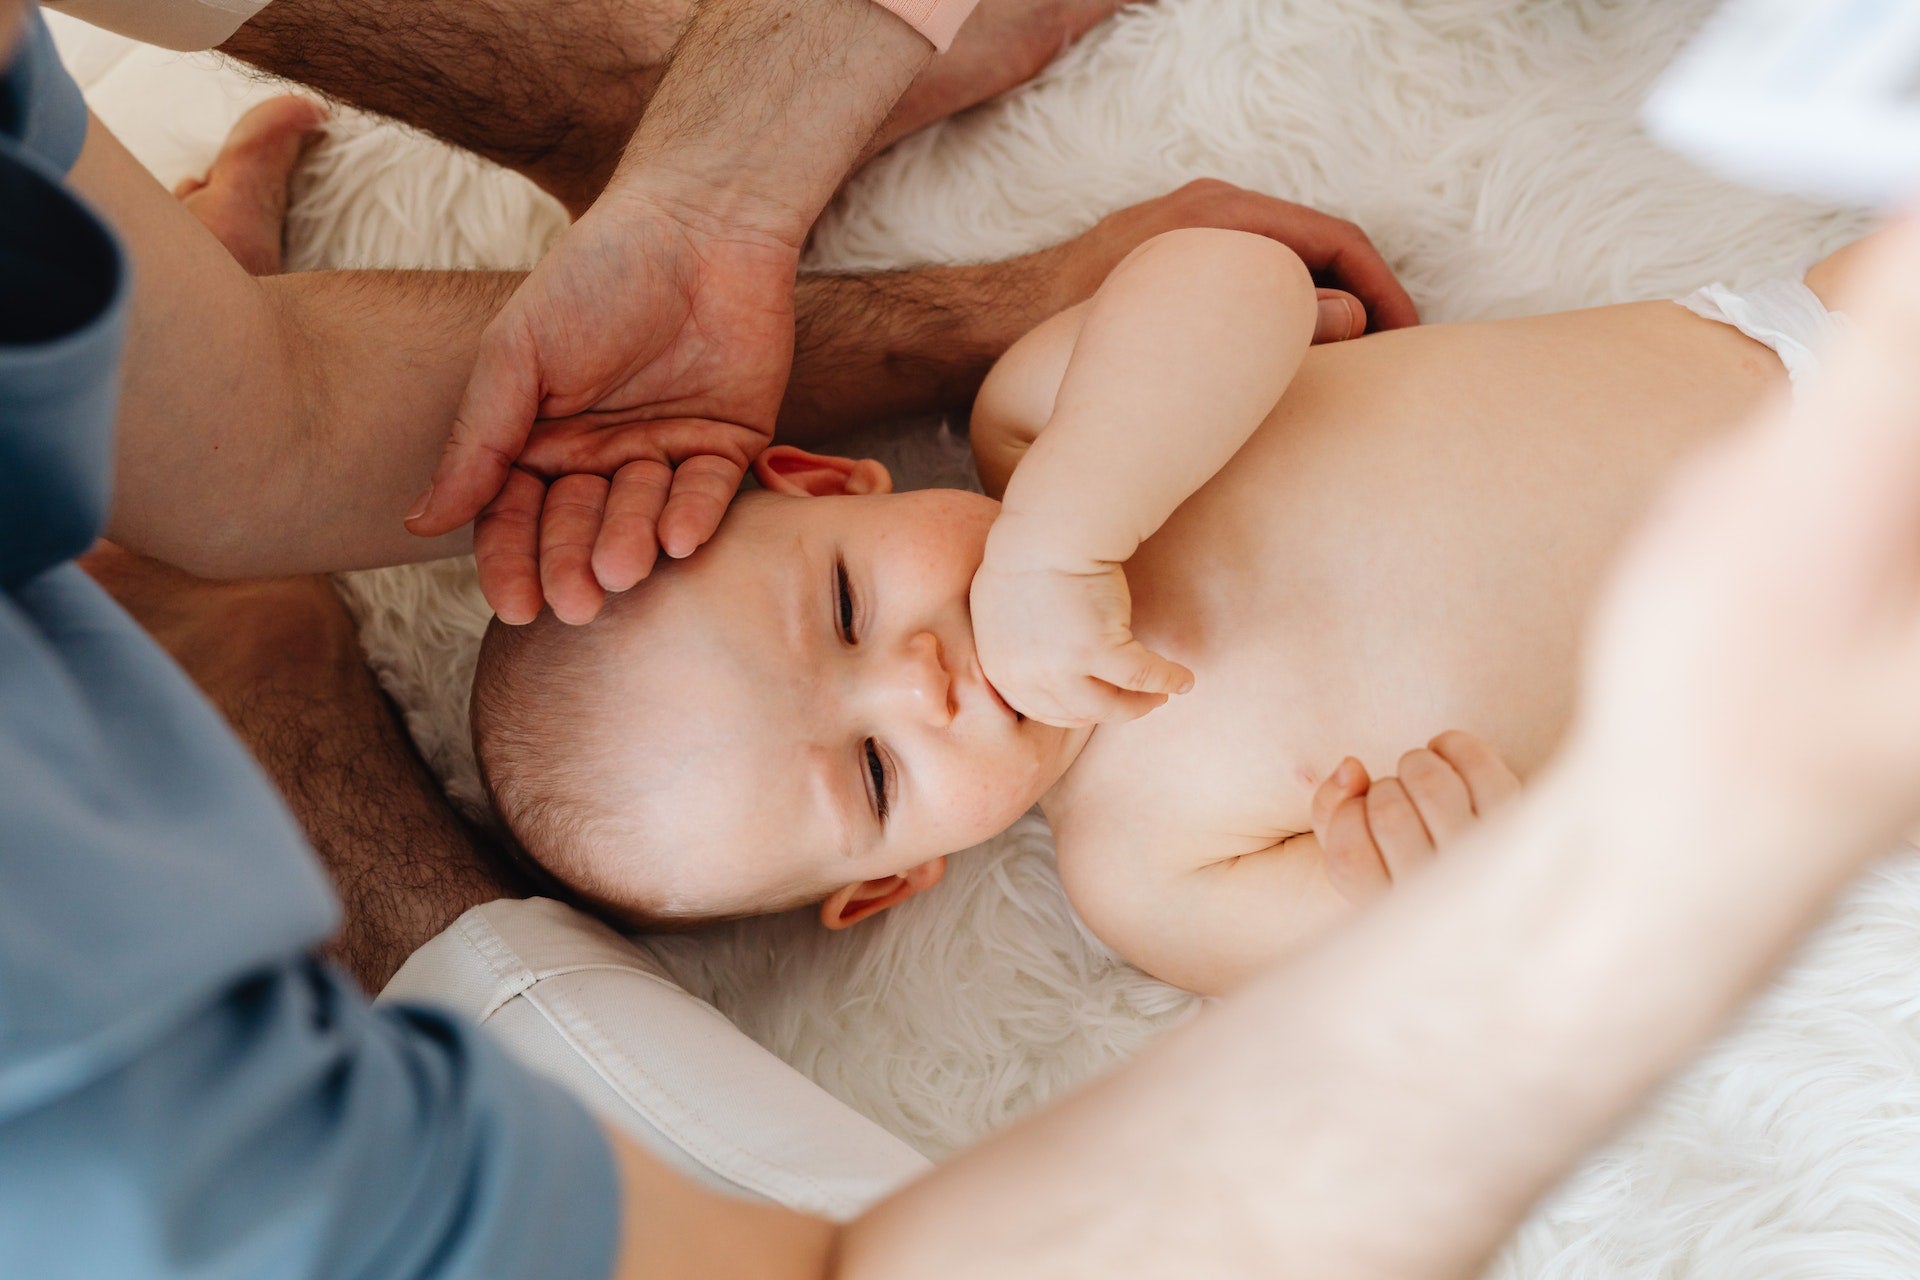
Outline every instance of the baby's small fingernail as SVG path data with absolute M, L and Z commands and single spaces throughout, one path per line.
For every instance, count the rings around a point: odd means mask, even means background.
M 1189 677 L 1179 685 L 1176 691 L 1179 694 L 1185 694 L 1191 691 L 1194 685 L 1194 681 Z
M 1341 762 L 1334 772 L 1331 779 L 1337 786 L 1346 787 L 1353 785 L 1357 780 L 1358 763 L 1351 756 Z

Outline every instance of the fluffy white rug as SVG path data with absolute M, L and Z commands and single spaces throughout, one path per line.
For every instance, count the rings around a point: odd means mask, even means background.
M 1844 241 L 1864 224 L 1859 217 L 1728 188 L 1651 147 L 1633 122 L 1641 91 L 1710 6 L 1701 0 L 1166 0 L 1123 14 L 1024 91 L 907 142 L 864 172 L 821 224 L 813 266 L 868 266 L 999 257 L 1062 238 L 1111 209 L 1209 174 L 1337 211 L 1368 227 L 1432 320 L 1485 317 L 1674 294 L 1715 278 L 1733 281 L 1785 268 Z M 1901 860 L 1876 873 L 1745 1023 L 1537 1213 L 1489 1274 L 1505 1277 L 1876 1277 L 1920 1274 L 1920 865 Z M 831 1091 L 933 1156 L 945 1153 L 1125 1057 L 1193 1008 L 1191 999 L 1119 966 L 1075 925 L 1058 891 L 1044 826 L 1034 819 L 956 860 L 946 884 L 875 925 L 829 936 L 801 917 L 756 921 L 651 944 L 684 983 Z M 347 116 L 313 166 L 295 220 L 298 265 L 507 265 L 529 261 L 561 225 L 556 209 L 517 180 L 395 129 Z M 363 620 L 363 637 L 428 757 L 464 803 L 477 800 L 463 729 L 466 676 L 484 614 L 464 563 L 356 575 L 345 584 Z M 96 105 L 168 179 L 204 162 L 223 122 L 260 89 L 231 90 L 183 143 L 177 118 L 154 122 L 148 73 L 122 59 L 94 77 Z M 907 423 L 877 450 L 922 484 L 964 476 L 965 456 L 935 423 Z M 180 60 L 143 50 L 153 76 Z

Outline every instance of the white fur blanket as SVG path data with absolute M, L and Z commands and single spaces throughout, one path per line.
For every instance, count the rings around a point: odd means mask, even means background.
M 1485 317 L 1675 294 L 1716 278 L 1734 281 L 1788 268 L 1856 234 L 1860 217 L 1732 189 L 1659 152 L 1640 135 L 1633 116 L 1643 88 L 1705 12 L 1704 0 L 1165 0 L 1121 15 L 1024 91 L 904 143 L 859 176 L 821 224 L 813 266 L 872 266 L 999 257 L 1066 237 L 1108 210 L 1209 174 L 1328 208 L 1361 222 L 1389 255 L 1430 320 Z M 1878 871 L 1745 1023 L 1537 1213 L 1489 1274 L 1497 1276 L 1902 1276 L 1920 1273 L 1920 866 L 1903 860 Z M 1034 819 L 958 858 L 941 889 L 848 934 L 828 935 L 802 917 L 751 922 L 652 944 L 687 986 L 830 1090 L 932 1155 L 942 1155 L 1123 1058 L 1192 1009 L 1192 999 L 1121 967 L 1073 923 L 1053 875 L 1045 827 Z M 562 224 L 556 209 L 517 180 L 395 129 L 348 116 L 310 169 L 295 217 L 296 265 L 507 265 L 529 261 Z M 354 576 L 348 583 L 368 649 L 456 799 L 477 799 L 463 731 L 466 677 L 483 614 L 464 563 Z M 145 51 L 90 72 L 96 106 L 168 180 L 204 163 L 226 119 L 260 92 L 196 61 Z M 953 483 L 966 459 L 935 423 L 905 423 L 879 452 L 920 483 Z M 195 112 L 154 113 L 153 93 L 200 96 Z

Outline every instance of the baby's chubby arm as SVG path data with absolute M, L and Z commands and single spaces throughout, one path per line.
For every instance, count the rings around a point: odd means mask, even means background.
M 1143 714 L 1192 684 L 1191 672 L 1134 642 L 1123 565 L 1183 501 L 1219 471 L 1275 407 L 1322 322 L 1356 333 L 1357 303 L 1318 297 L 1310 274 L 1293 250 L 1262 236 L 1215 229 L 1187 229 L 1156 236 L 1122 260 L 1079 315 L 1058 317 L 1010 351 L 975 408 L 976 453 L 990 487 L 1011 471 L 971 594 L 976 641 L 984 671 L 1014 708 L 1050 724 L 1081 725 Z M 1065 338 L 1072 345 L 1043 423 L 1030 410 L 1053 378 L 1043 363 Z M 1017 396 L 1028 401 L 1027 414 L 995 401 Z

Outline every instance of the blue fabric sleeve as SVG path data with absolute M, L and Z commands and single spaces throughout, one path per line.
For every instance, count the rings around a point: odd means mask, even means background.
M 89 115 L 81 90 L 61 61 L 37 4 L 30 5 L 18 49 L 0 84 L 0 131 L 10 135 L 18 144 L 63 175 L 71 169 L 83 148 Z
M 576 1101 L 517 1069 L 469 1028 L 425 1011 L 374 1010 L 337 974 L 313 962 L 291 960 L 247 976 L 194 1015 L 173 1022 L 122 1065 L 78 1089 L 0 1122 L 0 1276 L 53 1280 L 59 1277 L 446 1280 L 451 1277 L 604 1280 L 611 1275 L 618 1222 L 615 1175 L 605 1140 Z

